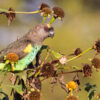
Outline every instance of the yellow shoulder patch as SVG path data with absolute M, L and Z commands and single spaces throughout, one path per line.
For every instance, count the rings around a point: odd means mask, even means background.
M 30 44 L 28 44 L 24 50 L 24 53 L 28 53 L 31 52 L 32 48 L 32 45 Z

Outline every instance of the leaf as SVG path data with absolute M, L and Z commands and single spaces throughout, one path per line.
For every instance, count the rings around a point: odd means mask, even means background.
M 84 84 L 86 85 L 85 90 L 86 91 L 88 92 L 92 89 L 96 87 L 96 85 L 92 85 L 89 83 Z
M 94 95 L 96 90 L 92 90 L 89 94 L 88 96 L 89 100 L 93 100 L 92 99 Z
M 3 92 L 0 91 L 0 95 L 1 93 L 4 97 L 1 99 L 0 97 L 0 100 L 5 100 L 9 100 L 9 98 L 7 94 Z
M 15 91 L 16 91 L 21 94 L 24 93 L 24 90 L 22 85 L 13 85 L 9 87 L 13 88 Z
M 58 59 L 62 57 L 62 55 L 60 53 L 56 52 L 53 50 L 51 51 L 52 53 L 55 57 L 56 58 Z
M 0 86 L 0 92 L 2 92 L 2 88 Z
M 5 13 L 9 13 L 9 11 L 5 9 L 1 9 L 0 7 L 0 14 Z
M 8 96 L 6 96 L 1 100 L 9 100 Z

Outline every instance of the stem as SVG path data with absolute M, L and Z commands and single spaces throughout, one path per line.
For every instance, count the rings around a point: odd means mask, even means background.
M 76 73 L 76 72 L 82 72 L 82 70 L 75 70 L 75 71 L 70 71 L 70 72 L 57 73 L 57 75 L 64 75 L 64 74 Z M 46 80 L 51 77 L 47 77 L 41 80 L 41 83 L 42 81 Z M 59 76 L 56 76 L 59 77 Z M 52 76 L 51 76 L 52 77 Z
M 69 62 L 73 60 L 78 58 L 79 57 L 83 55 L 94 48 L 91 47 L 81 53 L 79 55 L 67 60 L 67 62 Z
M 2 12 L 9 13 L 9 11 L 5 9 L 1 9 L 0 7 L 0 14 Z
M 52 24 L 55 20 L 56 19 L 53 15 L 52 18 L 49 23 L 50 24 Z
M 71 73 L 82 72 L 82 70 L 76 70 L 74 71 L 69 72 L 57 73 L 57 75 L 59 75 L 70 74 Z
M 43 24 L 45 22 L 46 18 L 47 17 L 43 17 Z
M 3 76 L 3 78 L 0 83 L 0 88 L 3 83 L 6 77 L 7 73 L 6 71 Z
M 48 51 L 47 54 L 44 60 L 39 67 L 39 70 L 35 75 L 36 78 L 40 73 L 40 68 L 42 68 L 42 67 L 47 59 L 48 59 L 50 53 Z
M 21 14 L 31 14 L 40 13 L 40 10 L 36 10 L 38 11 L 26 12 L 20 12 L 16 11 L 12 13 Z
M 5 9 L 0 9 L 0 12 L 10 13 L 23 14 L 31 14 L 40 13 L 41 11 L 40 10 L 28 12 L 24 12 L 16 11 L 9 11 Z

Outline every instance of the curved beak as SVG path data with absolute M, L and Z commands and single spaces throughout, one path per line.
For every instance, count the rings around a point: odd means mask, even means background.
M 54 31 L 50 31 L 49 37 L 54 37 Z

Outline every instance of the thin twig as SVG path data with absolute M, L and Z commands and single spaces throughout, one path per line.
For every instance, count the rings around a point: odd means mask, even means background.
M 65 72 L 61 73 L 57 73 L 57 75 L 61 75 L 73 73 L 80 72 L 82 72 L 82 70 L 74 70 L 76 71 Z
M 88 52 L 89 51 L 93 49 L 91 46 L 90 48 L 89 48 L 81 53 L 79 55 L 67 60 L 67 62 L 69 62 L 76 59 L 81 56 Z

